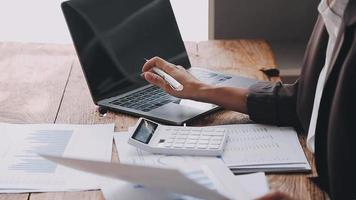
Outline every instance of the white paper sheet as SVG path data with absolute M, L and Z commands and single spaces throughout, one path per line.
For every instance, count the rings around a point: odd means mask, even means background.
M 134 184 L 116 180 L 108 179 L 102 180 L 102 189 L 103 195 L 106 200 L 118 200 L 116 199 L 124 200 L 133 200 L 131 199 L 140 200 L 149 200 L 153 199 L 158 200 L 178 200 L 176 199 L 185 200 L 196 200 L 196 198 L 190 196 L 186 196 L 168 192 L 158 190 L 150 189 L 143 187 L 138 187 Z M 189 172 L 190 172 L 196 175 L 190 178 L 195 181 L 199 182 L 204 185 L 211 189 L 213 189 L 220 186 L 221 187 L 220 183 L 216 182 L 216 178 L 212 177 L 211 173 L 207 174 L 205 169 L 209 169 L 205 167 L 199 171 L 200 170 L 193 171 L 185 170 L 189 177 Z M 249 199 L 246 192 L 246 195 L 240 199 Z
M 53 156 L 44 155 L 44 157 L 52 161 L 71 168 L 107 177 L 109 178 L 123 180 L 132 183 L 134 183 L 136 188 L 143 187 L 159 191 L 186 195 L 209 200 L 221 200 L 232 199 L 213 188 L 209 188 L 202 184 L 196 182 L 189 178 L 191 176 L 201 176 L 200 172 L 194 171 L 187 175 L 175 169 L 159 168 L 144 166 L 121 164 L 110 163 L 68 158 L 57 157 Z M 204 175 L 205 180 L 199 179 L 201 181 L 210 180 Z
M 232 195 L 229 195 L 237 199 L 255 199 L 260 197 L 268 193 L 269 189 L 268 183 L 266 177 L 264 173 L 254 173 L 236 176 L 230 171 L 220 159 L 215 159 L 220 162 L 210 162 L 205 165 L 209 168 L 214 178 L 215 176 L 218 180 L 217 182 L 221 183 L 221 189 L 227 191 L 225 192 Z M 244 193 L 244 198 L 239 194 Z
M 257 173 L 249 175 L 235 176 L 223 165 L 215 165 L 213 164 L 209 166 L 204 165 L 202 168 L 203 173 L 200 175 L 192 170 L 186 170 L 187 174 L 191 173 L 196 174 L 195 177 L 191 177 L 193 180 L 200 181 L 201 184 L 211 187 L 211 183 L 216 188 L 230 194 L 231 199 L 254 199 L 260 197 L 268 192 L 268 187 L 264 173 Z M 174 194 L 145 188 L 146 187 L 137 187 L 137 185 L 121 181 L 110 179 L 103 179 L 101 189 L 106 200 L 129 200 L 133 199 L 138 200 L 149 200 L 153 199 L 158 200 L 175 200 L 179 199 L 186 200 L 192 200 L 196 198 Z M 243 182 L 244 186 L 239 185 Z M 242 191 L 244 196 L 241 195 Z M 207 178 L 204 178 L 204 174 Z
M 252 199 L 256 199 L 265 195 L 269 192 L 269 186 L 266 177 L 264 173 L 260 172 L 261 173 L 255 173 L 240 175 L 236 175 L 234 178 L 247 193 L 249 193 L 252 198 Z
M 47 124 L 33 124 L 29 125 L 23 124 L 0 124 L 1 136 L 0 144 L 1 152 L 0 156 L 1 160 L 0 167 L 0 192 L 14 192 L 16 193 L 30 191 L 61 191 L 91 189 L 97 189 L 98 185 L 91 179 L 94 177 L 81 176 L 81 172 L 76 172 L 65 167 L 59 166 L 42 158 L 37 155 L 39 153 L 51 153 L 57 155 L 71 156 L 103 161 L 110 161 L 112 148 L 112 135 L 114 128 L 114 124 L 102 125 L 69 125 Z

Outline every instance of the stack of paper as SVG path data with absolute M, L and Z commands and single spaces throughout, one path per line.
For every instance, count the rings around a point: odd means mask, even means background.
M 44 124 L 40 125 L 10 124 L 0 124 L 0 131 L 1 135 L 0 146 L 0 193 L 38 192 L 53 191 L 86 190 L 84 189 L 100 189 L 94 178 L 82 174 L 81 172 L 75 171 L 46 160 L 38 156 L 38 154 L 44 153 L 62 156 L 80 157 L 82 158 L 110 162 L 111 159 L 114 124 L 104 125 L 72 125 Z
M 228 132 L 229 138 L 222 159 L 227 166 L 236 174 L 260 171 L 269 172 L 294 172 L 292 171 L 303 172 L 310 171 L 311 169 L 298 139 L 297 134 L 293 128 L 289 127 L 281 127 L 253 124 L 230 125 L 224 126 Z

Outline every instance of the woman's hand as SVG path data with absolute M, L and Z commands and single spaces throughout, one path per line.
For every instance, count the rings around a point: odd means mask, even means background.
M 256 200 L 296 200 L 292 198 L 292 197 L 285 193 L 278 191 L 274 191 L 276 192 L 272 192 Z
M 205 89 L 212 87 L 203 83 L 197 79 L 185 70 L 182 66 L 178 66 L 168 62 L 158 57 L 154 57 L 145 63 L 142 70 L 144 78 L 150 83 L 159 87 L 166 91 L 168 93 L 179 98 L 198 100 L 201 100 L 201 94 Z M 154 67 L 156 67 L 162 70 L 171 76 L 183 85 L 183 91 L 178 91 L 174 90 L 165 80 L 150 70 Z
M 179 98 L 188 99 L 215 104 L 223 107 L 227 109 L 234 110 L 239 112 L 246 113 L 247 111 L 247 104 L 246 106 L 247 99 L 248 89 L 236 88 L 232 87 L 220 86 L 214 86 L 206 84 L 200 81 L 193 76 L 182 67 L 170 63 L 158 57 L 154 57 L 146 62 L 143 67 L 143 76 L 148 82 L 161 88 L 171 95 L 175 96 Z M 153 67 L 159 68 L 171 76 L 179 82 L 184 87 L 182 91 L 176 91 L 162 78 L 151 71 Z

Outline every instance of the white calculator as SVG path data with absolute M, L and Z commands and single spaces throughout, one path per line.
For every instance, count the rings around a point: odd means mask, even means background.
M 145 151 L 157 154 L 174 155 L 208 156 L 219 156 L 223 153 L 227 140 L 227 135 L 225 129 L 214 127 L 193 127 L 171 126 L 162 125 L 146 119 L 140 118 L 135 127 L 134 131 L 129 139 L 128 143 Z

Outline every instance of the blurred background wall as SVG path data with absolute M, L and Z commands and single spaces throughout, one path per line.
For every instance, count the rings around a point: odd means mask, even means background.
M 271 45 L 275 54 L 277 63 L 283 75 L 298 75 L 303 57 L 304 51 L 318 14 L 317 9 L 320 0 L 215 0 L 213 4 L 214 9 L 214 23 L 213 34 L 215 39 L 255 38 L 259 38 L 266 39 Z
M 60 8 L 60 3 L 64 0 L 0 0 L 0 41 L 38 42 L 43 43 L 71 43 L 71 39 Z M 170 0 L 174 11 L 184 40 L 189 41 L 199 41 L 208 39 L 208 4 L 208 0 Z

